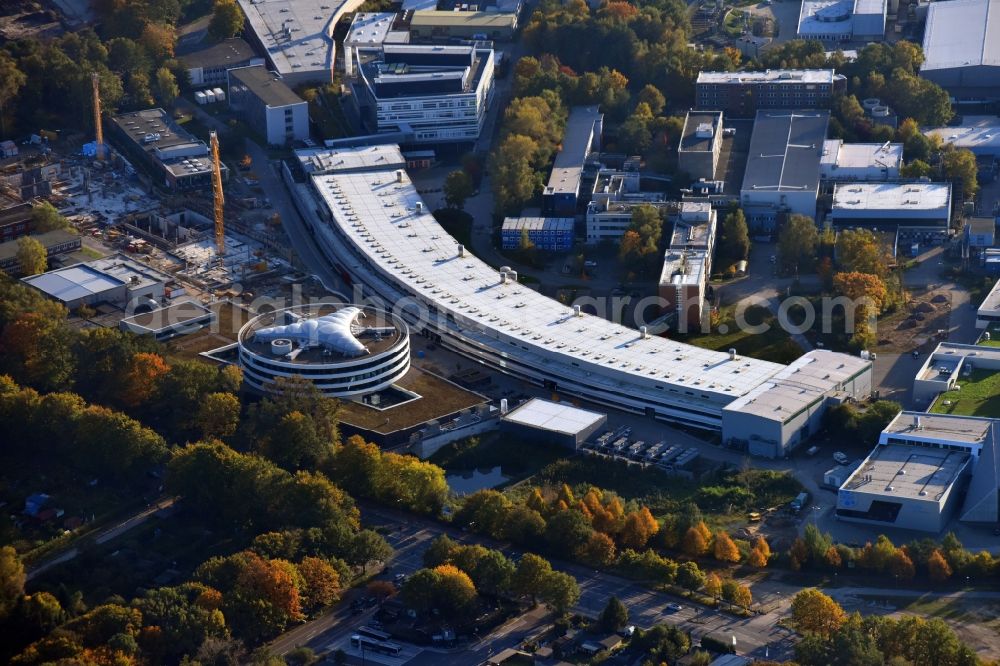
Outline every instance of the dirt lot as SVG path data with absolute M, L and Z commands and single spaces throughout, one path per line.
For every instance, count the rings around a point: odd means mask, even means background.
M 878 321 L 878 352 L 901 353 L 917 350 L 922 351 L 929 351 L 937 341 L 936 337 L 938 330 L 948 331 L 951 312 L 950 298 L 947 291 L 937 290 L 928 290 L 920 292 L 910 290 L 910 301 L 896 312 Z

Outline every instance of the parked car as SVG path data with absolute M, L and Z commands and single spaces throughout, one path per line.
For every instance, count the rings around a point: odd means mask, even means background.
M 676 603 L 670 603 L 665 606 L 666 610 L 673 612 L 680 612 L 683 608 L 682 606 Z
M 848 459 L 847 455 L 842 452 L 838 451 L 833 454 L 833 457 L 836 462 L 841 465 L 845 465 L 848 463 Z

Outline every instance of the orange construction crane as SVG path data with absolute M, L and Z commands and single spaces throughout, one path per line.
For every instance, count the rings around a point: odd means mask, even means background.
M 216 131 L 210 131 L 210 142 L 212 158 L 212 177 L 214 200 L 215 230 L 215 235 L 217 254 L 217 259 L 221 261 L 224 255 L 225 246 L 224 229 L 224 199 L 221 174 L 218 137 Z
M 102 125 L 101 118 L 101 107 L 99 87 L 99 76 L 97 72 L 92 72 L 91 76 L 93 93 L 93 109 L 96 134 L 96 159 L 103 160 L 105 155 Z

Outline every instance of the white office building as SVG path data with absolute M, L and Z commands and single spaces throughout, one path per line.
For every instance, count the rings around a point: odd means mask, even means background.
M 381 56 L 383 44 L 387 43 L 404 44 L 410 42 L 410 33 L 404 30 L 393 30 L 397 14 L 390 12 L 362 12 L 354 15 L 350 28 L 343 42 L 343 71 L 349 76 L 355 76 L 358 64 L 364 58 L 377 58 Z
M 866 181 L 870 182 L 898 180 L 903 160 L 903 145 L 899 143 L 844 143 L 842 139 L 826 140 L 823 145 L 823 152 L 820 163 L 820 178 L 826 181 Z
M 431 216 L 403 168 L 406 163 L 397 146 L 384 145 L 337 151 L 337 157 L 318 160 L 329 167 L 315 170 L 317 151 L 302 151 L 299 158 L 315 166 L 306 184 L 295 183 L 286 171 L 296 204 L 312 227 L 318 244 L 337 269 L 390 303 L 410 303 L 401 315 L 416 333 L 438 340 L 443 346 L 495 370 L 541 385 L 550 391 L 694 427 L 723 430 L 724 439 L 748 442 L 760 419 L 727 422 L 723 411 L 784 373 L 800 371 L 796 368 L 709 350 L 646 334 L 566 306 L 504 276 L 463 249 Z M 860 382 L 842 377 L 837 368 L 861 366 L 857 371 L 870 377 L 871 361 L 829 352 L 813 352 L 803 363 L 823 366 L 810 383 L 810 392 L 865 398 Z M 801 435 L 800 427 L 793 441 L 778 441 L 778 447 L 793 446 Z M 790 388 L 794 378 L 782 383 Z
M 481 132 L 494 91 L 494 61 L 492 49 L 468 45 L 428 45 L 384 44 L 382 59 L 365 63 L 360 68 L 361 113 L 366 124 L 373 133 L 400 133 L 407 137 L 406 143 L 474 142 Z
M 903 226 L 948 228 L 951 214 L 951 183 L 912 182 L 908 183 L 878 183 L 856 182 L 855 183 L 835 183 L 830 218 L 834 226 L 863 226 L 892 229 Z
M 887 0 L 804 0 L 800 8 L 798 27 L 798 36 L 803 39 L 812 39 L 830 42 L 857 41 L 881 41 L 884 37 L 887 13 Z
M 231 69 L 228 74 L 228 101 L 231 109 L 260 134 L 264 136 L 270 145 L 286 145 L 294 141 L 309 138 L 309 123 L 308 104 L 291 90 L 279 76 L 262 66 Z

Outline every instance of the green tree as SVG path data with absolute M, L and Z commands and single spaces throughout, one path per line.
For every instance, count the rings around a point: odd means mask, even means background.
M 570 558 L 575 557 L 578 552 L 588 541 L 593 530 L 587 518 L 575 508 L 555 513 L 547 522 L 545 534 L 545 540 L 551 552 L 560 554 L 564 557 Z
M 394 551 L 388 543 L 380 534 L 369 529 L 359 531 L 353 538 L 349 549 L 348 560 L 352 564 L 361 566 L 363 571 L 367 571 L 367 565 L 372 562 L 385 562 L 391 557 Z
M 705 575 L 695 562 L 685 562 L 679 565 L 676 578 L 677 584 L 686 589 L 693 591 L 700 589 L 705 583 Z
M 7 617 L 24 594 L 24 586 L 26 579 L 25 570 L 14 548 L 10 546 L 2 546 L 0 550 L 0 619 Z
M 580 591 L 576 580 L 571 575 L 557 571 L 553 571 L 546 576 L 539 594 L 540 598 L 558 613 L 563 613 L 578 602 L 580 595 Z
M 243 28 L 244 18 L 242 12 L 234 0 L 215 0 L 213 11 L 208 28 L 209 35 L 214 39 L 219 40 L 230 38 L 240 34 Z
M 916 179 L 925 177 L 929 177 L 932 172 L 932 167 L 928 164 L 920 159 L 915 159 L 900 168 L 900 175 L 904 178 L 909 178 Z
M 783 269 L 797 274 L 801 271 L 806 272 L 811 271 L 815 264 L 819 237 L 816 225 L 812 219 L 803 215 L 791 214 L 779 234 L 778 245 L 778 258 Z
M 975 156 L 970 150 L 949 148 L 941 153 L 941 165 L 944 176 L 954 182 L 962 182 L 964 195 L 968 201 L 974 198 L 979 189 L 977 176 L 978 168 Z
M 28 276 L 44 273 L 47 269 L 47 252 L 45 246 L 33 237 L 27 236 L 23 236 L 17 240 L 17 246 L 16 257 L 22 274 Z
M 640 91 L 637 96 L 637 102 L 647 104 L 653 116 L 659 116 L 663 111 L 666 104 L 666 100 L 661 91 L 651 84 L 647 84 Z
M 17 62 L 5 51 L 0 51 L 0 136 L 6 136 L 6 124 L 5 120 L 8 107 L 28 81 L 26 74 L 18 68 Z
M 512 581 L 512 591 L 519 596 L 530 596 L 534 604 L 535 603 L 545 582 L 552 571 L 551 564 L 543 558 L 532 553 L 524 553 L 518 563 Z
M 500 215 L 515 214 L 534 196 L 535 192 L 542 184 L 541 176 L 531 166 L 540 145 L 531 137 L 514 134 L 503 139 L 493 154 L 491 171 L 492 175 L 491 179 L 496 205 L 496 213 Z
M 747 258 L 750 248 L 749 232 L 744 213 L 741 209 L 737 208 L 726 215 L 723 221 L 718 251 L 726 263 L 731 264 Z
M 449 207 L 457 209 L 462 209 L 466 200 L 473 195 L 474 187 L 472 179 L 464 170 L 455 170 L 448 174 L 444 182 L 443 187 L 446 202 Z
M 235 433 L 239 423 L 240 409 L 240 401 L 234 394 L 225 392 L 214 392 L 206 395 L 199 409 L 196 421 L 204 439 L 226 439 Z
M 55 230 L 64 230 L 69 227 L 69 223 L 67 219 L 61 215 L 55 207 L 50 203 L 46 201 L 42 201 L 33 205 L 31 213 L 31 219 L 32 225 L 37 233 L 43 233 Z
M 633 640 L 632 645 L 641 653 L 648 656 L 655 663 L 676 663 L 690 651 L 691 645 L 689 635 L 675 625 L 660 624 L 652 627 L 646 631 L 640 631 Z
M 180 89 L 174 73 L 168 67 L 161 67 L 156 71 L 154 85 L 154 91 L 156 99 L 161 105 L 170 106 L 180 94 Z
M 624 628 L 628 621 L 628 612 L 626 607 L 616 596 L 612 596 L 608 601 L 600 616 L 598 621 L 602 629 L 609 632 L 616 632 Z
M 871 274 L 884 278 L 888 272 L 888 251 L 875 233 L 867 229 L 847 229 L 838 234 L 836 242 L 836 249 L 837 261 L 843 271 Z

